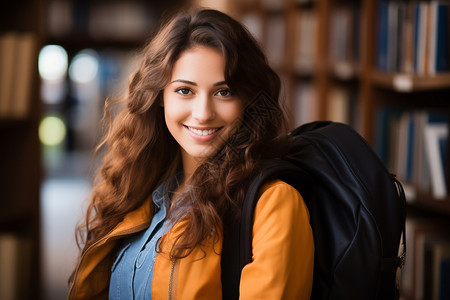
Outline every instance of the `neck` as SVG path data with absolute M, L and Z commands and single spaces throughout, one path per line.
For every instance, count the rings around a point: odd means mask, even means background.
M 182 161 L 184 173 L 184 181 L 185 183 L 189 181 L 190 178 L 197 168 L 201 162 L 199 159 L 194 158 L 190 156 L 185 152 L 183 150 L 182 155 Z

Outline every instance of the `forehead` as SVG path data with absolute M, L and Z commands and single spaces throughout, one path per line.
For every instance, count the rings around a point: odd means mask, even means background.
M 172 70 L 172 80 L 177 79 L 193 79 L 197 78 L 199 80 L 203 79 L 206 80 L 209 78 L 212 80 L 224 80 L 225 65 L 225 61 L 221 52 L 213 48 L 198 46 L 183 51 L 177 60 L 176 60 Z

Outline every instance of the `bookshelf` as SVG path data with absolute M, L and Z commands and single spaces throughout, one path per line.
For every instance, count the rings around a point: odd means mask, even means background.
M 0 196 L 0 277 L 2 282 L 0 286 L 0 299 L 27 299 L 34 298 L 39 299 L 40 289 L 40 205 L 39 198 L 42 173 L 40 161 L 40 146 L 38 138 L 38 127 L 41 111 L 39 95 L 39 83 L 37 69 L 37 53 L 42 41 L 42 20 L 40 14 L 36 13 L 41 11 L 43 1 L 7 1 L 0 13 L 0 137 L 2 146 L 0 148 L 0 188 L 2 192 Z
M 411 212 L 408 218 L 409 233 L 424 227 L 429 227 L 430 235 L 437 236 L 433 243 L 423 241 L 423 237 L 408 239 L 409 248 L 422 250 L 411 251 L 404 277 L 403 299 L 409 299 L 437 297 L 436 291 L 441 279 L 429 264 L 423 269 L 424 252 L 429 256 L 433 247 L 441 249 L 450 240 L 450 181 L 448 172 L 450 155 L 449 139 L 450 97 L 450 1 L 444 0 L 413 1 L 399 0 L 287 0 L 281 1 L 257 0 L 234 1 L 232 13 L 249 27 L 250 31 L 255 31 L 264 48 L 269 51 L 269 56 L 282 57 L 281 63 L 272 64 L 283 80 L 292 127 L 316 119 L 330 119 L 347 123 L 356 128 L 380 155 L 390 170 L 398 176 L 408 191 L 408 207 Z M 270 21 L 274 17 L 285 23 L 277 26 L 285 28 L 284 42 L 271 38 Z M 442 268 L 448 268 L 448 256 L 442 256 Z M 428 277 L 426 272 L 434 272 L 432 289 Z M 270 53 L 273 49 L 272 40 L 276 43 L 278 53 Z M 424 274 L 416 273 L 416 267 L 422 265 Z M 436 180 L 436 172 L 440 173 L 440 179 Z M 412 286 L 422 286 L 418 290 Z

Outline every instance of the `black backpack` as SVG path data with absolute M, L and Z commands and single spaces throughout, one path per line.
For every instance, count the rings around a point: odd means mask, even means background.
M 242 209 L 241 221 L 225 227 L 222 257 L 222 279 L 223 299 L 238 299 L 240 275 L 243 267 L 252 260 L 252 232 L 254 208 L 258 199 L 258 192 L 263 184 L 276 178 L 286 182 L 294 187 L 301 193 L 309 210 L 315 245 L 314 279 L 311 299 L 399 299 L 399 291 L 397 274 L 403 266 L 406 252 L 405 235 L 406 202 L 402 186 L 393 175 L 388 172 L 379 158 L 362 137 L 350 127 L 344 124 L 329 122 L 313 122 L 302 126 L 291 132 L 292 140 L 288 153 L 283 159 L 263 162 L 260 166 L 249 186 Z

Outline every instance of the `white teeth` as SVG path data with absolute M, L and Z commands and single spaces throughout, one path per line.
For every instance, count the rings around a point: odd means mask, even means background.
M 190 127 L 188 127 L 189 130 L 197 135 L 202 136 L 210 135 L 217 131 L 218 129 L 219 128 L 207 130 L 200 130 Z

